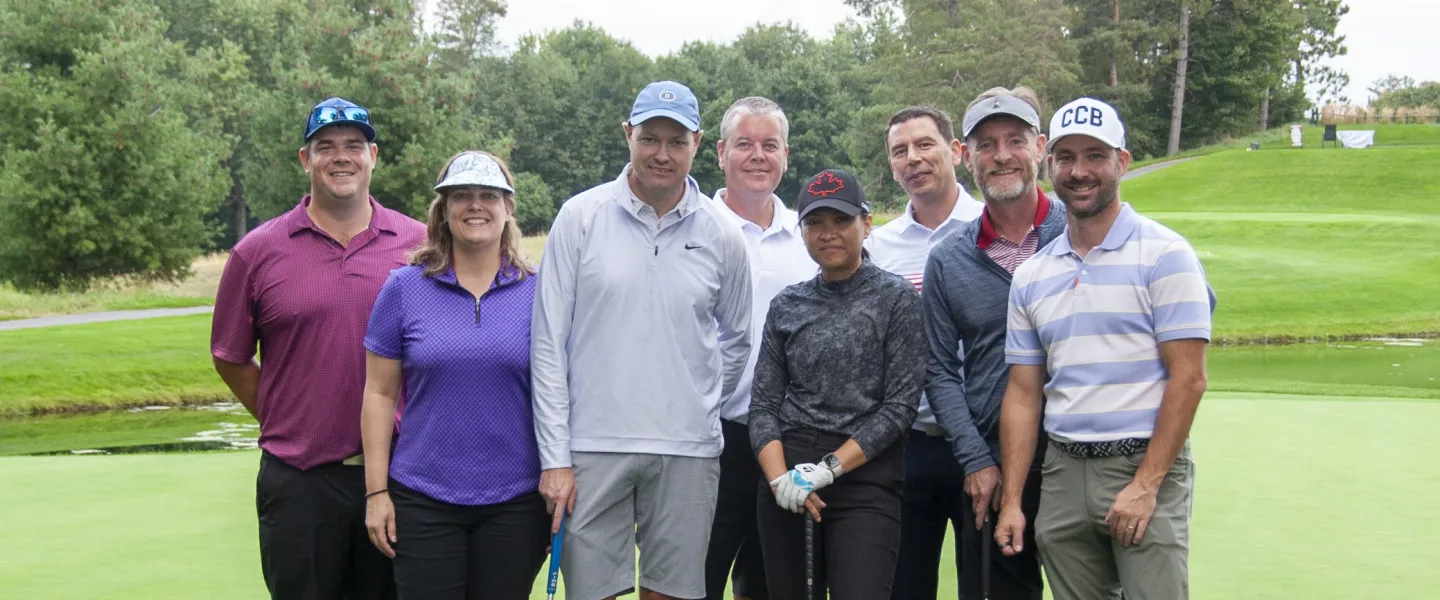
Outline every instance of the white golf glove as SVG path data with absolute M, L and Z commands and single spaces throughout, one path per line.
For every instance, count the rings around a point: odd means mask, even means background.
M 775 494 L 777 504 L 786 510 L 797 513 L 802 512 L 806 498 L 813 492 L 817 491 L 833 483 L 836 477 L 830 470 L 815 464 L 798 464 L 791 470 L 770 482 Z

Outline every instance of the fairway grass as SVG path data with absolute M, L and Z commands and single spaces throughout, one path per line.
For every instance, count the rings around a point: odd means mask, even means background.
M 1440 332 L 1440 312 L 1433 309 L 1440 287 L 1440 205 L 1430 199 L 1440 197 L 1440 146 L 1327 152 L 1224 152 L 1176 165 L 1122 184 L 1122 197 L 1143 214 L 1151 216 L 1186 236 L 1199 254 L 1219 298 L 1214 330 L 1217 338 L 1249 340 Z
M 1415 341 L 1384 341 L 1334 342 L 1327 344 L 1297 344 L 1278 346 L 1252 345 L 1211 348 L 1207 354 L 1207 369 L 1210 391 L 1395 398 L 1440 399 L 1440 340 Z
M 208 314 L 56 327 L 0 331 L 0 415 L 22 415 L 33 411 L 150 404 L 208 403 L 231 398 L 229 392 L 214 371 L 208 349 L 211 318 Z
M 1433 498 L 1440 493 L 1440 469 L 1434 468 L 1440 440 L 1431 430 L 1440 417 L 1440 402 L 1216 394 L 1203 401 L 1192 440 L 1197 469 L 1190 566 L 1192 597 L 1200 599 L 1406 599 L 1431 597 L 1440 586 L 1440 549 L 1432 541 L 1440 536 L 1440 514 L 1433 511 Z M 0 583 L 8 597 L 73 600 L 111 598 L 248 600 L 265 597 L 259 570 L 253 494 L 258 454 L 249 451 L 174 455 L 0 458 L 0 504 L 6 517 L 0 536 L 12 550 L 0 564 Z M 955 581 L 950 558 L 942 560 L 942 581 Z M 543 575 L 531 597 L 543 598 Z

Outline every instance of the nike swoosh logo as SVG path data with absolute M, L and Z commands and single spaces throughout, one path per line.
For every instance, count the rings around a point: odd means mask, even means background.
M 694 244 L 688 243 L 683 246 L 687 250 L 692 250 L 702 248 L 702 247 L 703 246 Z

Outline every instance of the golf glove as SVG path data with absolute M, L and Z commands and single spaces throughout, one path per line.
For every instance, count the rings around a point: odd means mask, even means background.
M 835 476 L 830 470 L 815 464 L 805 463 L 797 465 L 790 471 L 770 482 L 775 491 L 777 505 L 789 511 L 798 513 L 803 510 L 804 503 L 809 494 L 825 487 L 834 482 Z

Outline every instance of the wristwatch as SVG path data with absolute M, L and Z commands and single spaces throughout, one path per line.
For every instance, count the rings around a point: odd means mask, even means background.
M 834 453 L 828 453 L 821 458 L 821 465 L 831 471 L 834 477 L 837 478 L 843 474 L 843 471 L 840 460 Z

